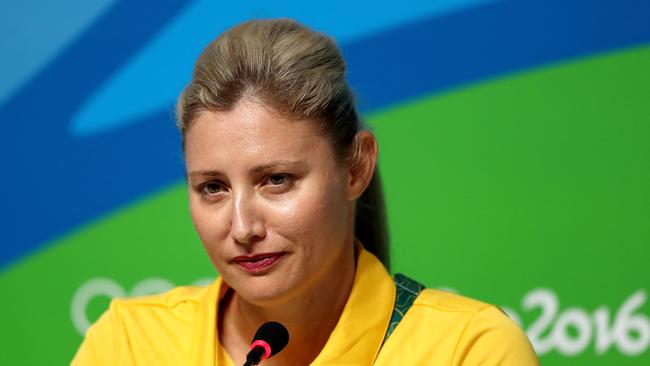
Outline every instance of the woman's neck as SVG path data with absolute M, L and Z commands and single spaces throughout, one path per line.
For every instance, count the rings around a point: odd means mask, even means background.
M 319 354 L 337 323 L 345 305 L 354 281 L 356 256 L 353 248 L 350 252 L 344 253 L 331 273 L 325 275 L 303 293 L 293 297 L 290 301 L 267 307 L 262 307 L 248 302 L 233 291 L 221 302 L 219 329 L 220 341 L 236 366 L 243 364 L 252 336 L 260 325 L 271 320 L 280 322 L 289 330 L 290 340 L 286 349 L 263 364 L 270 366 L 275 365 L 306 365 L 311 363 Z

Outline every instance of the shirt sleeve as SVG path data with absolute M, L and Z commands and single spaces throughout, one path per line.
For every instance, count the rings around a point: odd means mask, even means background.
M 119 364 L 119 341 L 120 325 L 114 301 L 109 308 L 88 330 L 83 341 L 70 365 L 73 366 L 110 366 L 114 366 Z
M 539 362 L 532 346 L 521 328 L 496 307 L 490 306 L 476 313 L 468 324 L 459 340 L 452 362 L 452 366 L 539 366 Z

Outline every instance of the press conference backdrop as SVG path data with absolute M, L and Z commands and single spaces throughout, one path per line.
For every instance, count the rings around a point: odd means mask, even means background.
M 1 365 L 67 364 L 90 326 L 113 298 L 163 291 L 177 285 L 204 284 L 216 276 L 190 223 L 179 142 L 173 119 L 174 100 L 190 76 L 195 57 L 216 34 L 248 18 L 292 17 L 333 36 L 342 48 L 349 65 L 349 77 L 364 116 L 380 141 L 380 169 L 384 179 L 392 243 L 392 272 L 404 272 L 431 287 L 440 287 L 502 306 L 524 328 L 545 365 L 650 365 L 650 307 L 648 297 L 650 282 L 650 1 L 541 1 L 435 0 L 410 2 L 329 0 L 310 4 L 300 1 L 181 1 L 143 2 L 108 0 L 61 1 L 7 0 L 0 3 L 0 100 L 2 179 L 0 270 Z

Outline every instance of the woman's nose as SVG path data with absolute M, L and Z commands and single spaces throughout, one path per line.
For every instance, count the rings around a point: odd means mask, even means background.
M 254 197 L 241 194 L 235 196 L 232 208 L 232 221 L 231 234 L 234 240 L 240 244 L 252 244 L 264 238 L 265 234 L 265 226 L 260 211 L 256 206 Z

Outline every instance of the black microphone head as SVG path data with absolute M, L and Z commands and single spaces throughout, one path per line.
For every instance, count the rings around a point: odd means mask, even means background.
M 288 343 L 289 339 L 289 334 L 286 328 L 281 324 L 271 320 L 270 322 L 264 323 L 257 331 L 252 341 L 252 344 L 259 340 L 266 342 L 271 348 L 271 352 L 267 358 L 279 353 Z

